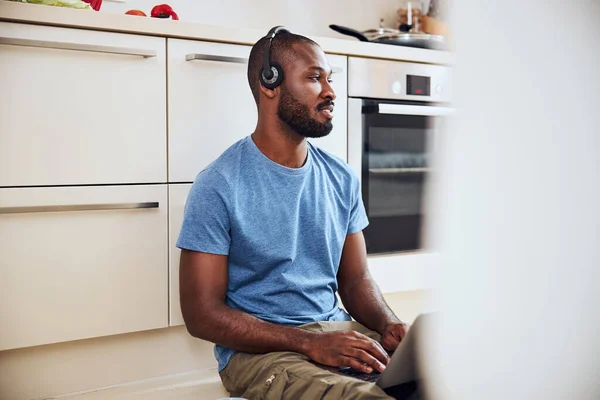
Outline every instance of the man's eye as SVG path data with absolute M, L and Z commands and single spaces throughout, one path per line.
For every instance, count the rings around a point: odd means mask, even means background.
M 320 76 L 310 76 L 309 79 L 311 79 L 315 81 L 318 81 L 320 78 Z
M 333 83 L 333 80 L 332 79 L 328 79 L 328 83 L 331 83 L 329 84 Z

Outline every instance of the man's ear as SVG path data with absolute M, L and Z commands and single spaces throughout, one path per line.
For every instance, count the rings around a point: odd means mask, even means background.
M 260 90 L 267 98 L 271 99 L 275 98 L 278 94 L 279 90 L 279 87 L 273 88 L 275 89 L 270 89 L 260 84 Z

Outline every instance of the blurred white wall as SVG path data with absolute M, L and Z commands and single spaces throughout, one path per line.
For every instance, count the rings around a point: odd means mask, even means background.
M 401 2 L 394 0 L 333 0 L 328 1 L 310 0 L 223 0 L 219 1 L 203 0 L 127 0 L 121 4 L 104 0 L 100 11 L 110 13 L 123 13 L 130 9 L 140 9 L 149 15 L 153 5 L 168 3 L 178 13 L 180 20 L 205 24 L 232 27 L 261 29 L 266 31 L 276 25 L 284 25 L 295 32 L 302 34 L 352 39 L 331 30 L 328 26 L 332 24 L 347 26 L 362 31 L 378 27 L 380 19 L 384 18 L 385 26 L 396 29 L 396 12 Z M 430 0 L 423 0 L 423 5 L 426 10 Z
M 600 189 L 600 2 L 596 0 L 560 1 L 556 0 L 483 2 L 476 0 L 456 0 L 452 8 L 457 62 L 454 77 L 456 115 L 447 130 L 438 163 L 437 189 L 431 228 L 443 285 L 438 301 L 443 311 L 438 327 L 427 350 L 433 399 L 600 399 Z

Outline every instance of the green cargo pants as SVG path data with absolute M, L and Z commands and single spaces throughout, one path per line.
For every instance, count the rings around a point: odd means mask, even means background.
M 313 362 L 307 357 L 301 354 L 292 352 L 277 352 L 265 354 L 252 354 L 237 352 L 231 359 L 226 368 L 221 371 L 220 376 L 225 388 L 230 392 L 231 396 L 242 397 L 251 400 L 269 400 L 292 399 L 323 400 L 346 399 L 394 399 L 373 383 L 369 383 L 337 373 L 335 368 L 329 368 Z M 317 322 L 299 326 L 303 329 L 322 332 L 354 330 L 380 341 L 380 335 L 368 329 L 357 322 Z

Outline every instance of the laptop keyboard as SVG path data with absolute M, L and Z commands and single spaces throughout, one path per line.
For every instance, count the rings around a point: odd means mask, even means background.
M 349 367 L 341 367 L 337 370 L 344 374 L 355 378 L 358 379 L 369 382 L 376 382 L 380 375 L 380 373 L 378 372 L 366 373 L 355 370 Z

